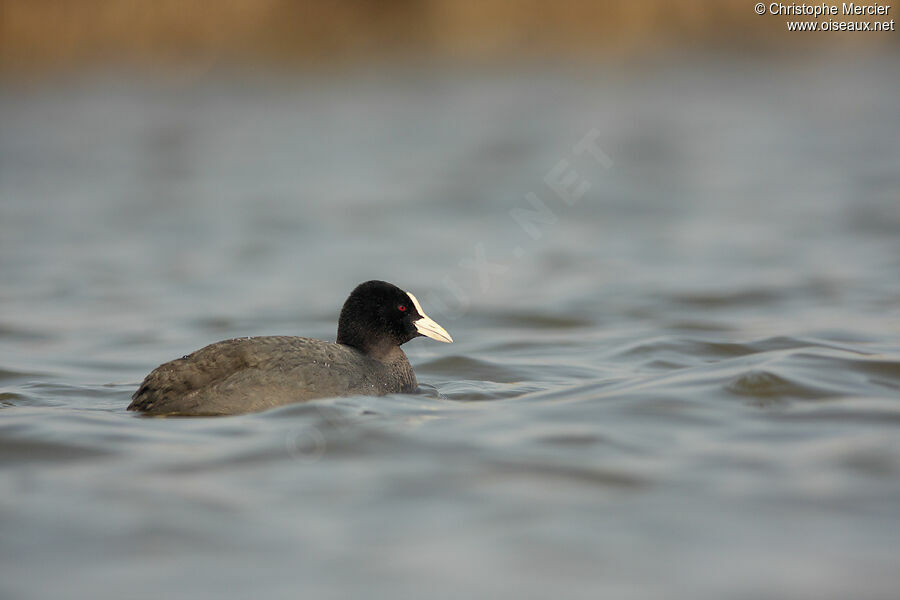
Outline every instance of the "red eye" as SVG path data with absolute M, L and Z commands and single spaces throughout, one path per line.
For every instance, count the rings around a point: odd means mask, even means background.
M 402 304 L 397 307 L 400 312 L 404 312 L 407 311 L 407 306 Z

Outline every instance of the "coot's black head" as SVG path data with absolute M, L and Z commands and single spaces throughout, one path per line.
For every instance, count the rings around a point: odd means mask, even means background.
M 444 329 L 425 314 L 416 297 L 387 282 L 374 280 L 357 285 L 344 304 L 339 318 L 337 342 L 356 348 L 368 354 L 379 355 L 418 336 L 424 336 L 447 343 L 452 342 L 452 338 Z

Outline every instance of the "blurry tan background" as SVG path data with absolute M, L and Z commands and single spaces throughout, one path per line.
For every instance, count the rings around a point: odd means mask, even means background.
M 355 0 L 335 3 L 306 0 L 224 0 L 220 1 L 174 0 L 0 0 L 0 69 L 5 72 L 40 72 L 101 64 L 260 64 L 289 65 L 380 58 L 479 60 L 573 56 L 611 60 L 679 50 L 771 51 L 788 46 L 813 49 L 843 47 L 875 49 L 898 42 L 896 32 L 860 33 L 786 32 L 785 20 L 810 18 L 755 15 L 753 0 L 621 1 L 562 0 L 555 2 L 535 0 Z

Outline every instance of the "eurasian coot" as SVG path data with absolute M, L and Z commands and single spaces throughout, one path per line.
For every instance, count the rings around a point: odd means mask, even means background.
M 400 345 L 419 335 L 449 343 L 453 340 L 441 326 L 427 316 L 414 295 L 384 281 L 368 281 L 356 287 L 345 302 L 339 317 L 336 343 L 303 337 L 273 336 L 231 339 L 212 344 L 184 357 L 160 365 L 147 376 L 133 396 L 128 409 L 155 415 L 216 415 L 244 413 L 317 398 L 354 395 L 379 395 L 417 390 L 417 379 Z

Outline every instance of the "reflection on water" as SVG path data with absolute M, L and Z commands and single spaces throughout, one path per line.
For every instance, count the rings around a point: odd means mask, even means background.
M 5 597 L 146 597 L 177 593 L 200 597 L 328 595 L 398 597 L 453 584 L 459 595 L 712 598 L 891 598 L 898 588 L 900 525 L 900 221 L 896 60 L 862 65 L 685 64 L 629 73 L 599 71 L 478 73 L 400 70 L 292 80 L 238 77 L 175 85 L 110 76 L 0 91 L 0 503 L 0 592 Z M 145 419 L 124 411 L 137 382 L 155 365 L 224 337 L 289 333 L 333 339 L 339 305 L 355 283 L 381 277 L 413 291 L 457 342 L 447 347 L 413 341 L 406 347 L 423 387 L 418 395 L 336 399 L 222 419 Z M 546 183 L 549 174 L 568 173 L 590 185 L 580 200 L 565 204 Z M 612 163 L 609 169 L 573 147 L 591 131 Z M 532 210 L 524 228 L 510 212 Z

